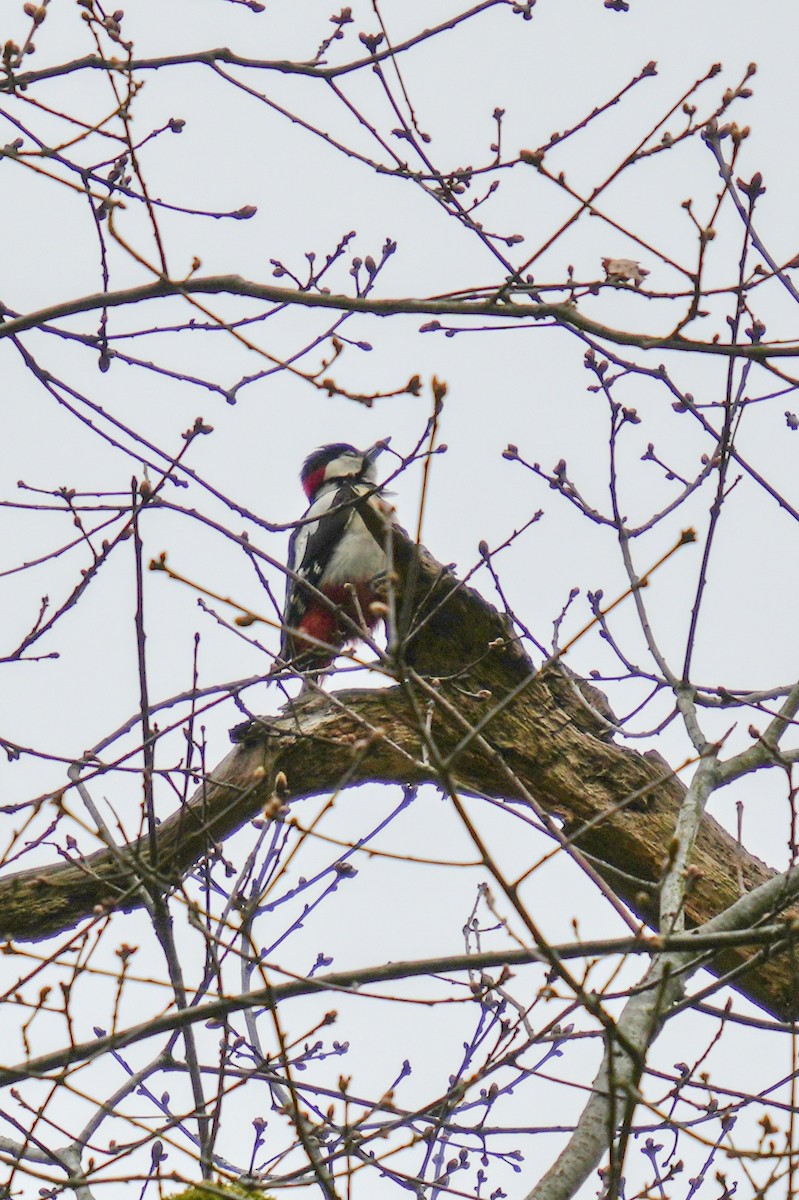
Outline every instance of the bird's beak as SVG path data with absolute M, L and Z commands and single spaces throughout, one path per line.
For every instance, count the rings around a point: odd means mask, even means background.
M 364 457 L 370 464 L 374 463 L 379 456 L 389 445 L 391 438 L 387 437 L 378 441 L 371 447 L 364 452 Z

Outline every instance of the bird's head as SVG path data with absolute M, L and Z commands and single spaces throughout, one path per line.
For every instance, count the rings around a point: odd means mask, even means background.
M 360 482 L 373 483 L 376 477 L 375 460 L 386 446 L 388 439 L 384 439 L 363 452 L 346 443 L 337 443 L 324 446 L 312 452 L 304 462 L 300 476 L 303 488 L 309 501 L 313 500 L 323 486 L 334 481 L 352 480 Z

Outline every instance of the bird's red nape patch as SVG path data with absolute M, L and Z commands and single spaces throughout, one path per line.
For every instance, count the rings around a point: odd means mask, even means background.
M 314 496 L 318 489 L 324 481 L 326 466 L 322 465 L 302 478 L 302 484 L 307 497 L 310 501 Z

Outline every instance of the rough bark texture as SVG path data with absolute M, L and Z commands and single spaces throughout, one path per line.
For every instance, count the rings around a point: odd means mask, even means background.
M 593 714 L 583 698 L 594 691 L 558 667 L 536 675 L 502 615 L 432 560 L 418 557 L 412 546 L 397 535 L 393 551 L 406 596 L 399 606 L 399 627 L 412 631 L 405 639 L 405 664 L 434 683 L 443 698 L 473 725 L 515 688 L 520 694 L 485 726 L 484 737 L 544 809 L 563 819 L 568 833 L 593 824 L 576 838 L 579 848 L 599 860 L 595 865 L 620 897 L 652 927 L 656 927 L 657 887 L 685 788 L 658 755 L 646 756 L 610 741 L 606 722 Z M 369 781 L 410 784 L 436 780 L 434 770 L 425 764 L 418 721 L 409 697 L 411 685 L 380 690 L 347 690 L 304 700 L 276 718 L 266 718 L 239 734 L 241 740 L 183 810 L 160 824 L 158 874 L 165 888 L 175 884 L 207 850 L 261 811 L 272 795 L 277 772 L 285 774 L 292 799 Z M 137 907 L 137 863 L 150 870 L 145 841 L 124 850 L 131 869 L 127 874 L 116 856 L 102 850 L 76 864 L 64 864 L 13 874 L 0 882 L 0 932 L 9 939 L 34 940 L 66 929 L 99 910 Z M 696 878 L 686 903 L 691 924 L 700 924 L 739 898 L 739 877 L 749 890 L 774 874 L 764 863 L 745 852 L 712 818 L 705 817 L 695 856 Z M 735 982 L 736 988 L 776 1017 L 794 1016 L 794 982 L 789 956 L 761 960 Z M 483 751 L 476 739 L 458 757 L 451 770 L 463 791 L 511 799 L 517 794 L 491 753 Z M 464 727 L 440 705 L 433 714 L 432 733 L 443 756 L 463 738 Z M 711 969 L 724 973 L 750 959 L 752 952 L 738 947 L 717 956 Z

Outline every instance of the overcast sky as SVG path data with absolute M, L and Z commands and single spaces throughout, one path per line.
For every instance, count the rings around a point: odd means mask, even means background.
M 347 347 L 330 371 L 341 388 L 364 393 L 395 391 L 418 372 L 423 392 L 364 405 L 328 394 L 270 364 L 298 352 L 333 323 L 329 313 L 291 309 L 247 328 L 261 354 L 222 332 L 160 332 L 110 343 L 145 363 L 98 369 L 97 352 L 35 330 L 22 338 L 41 366 L 81 394 L 58 403 L 7 340 L 0 345 L 0 394 L 3 412 L 2 499 L 13 504 L 45 499 L 19 487 L 122 493 L 159 457 L 137 437 L 173 456 L 198 415 L 214 428 L 187 453 L 195 480 L 167 497 L 227 527 L 283 561 L 290 522 L 303 512 L 297 469 L 309 450 L 332 439 L 366 445 L 388 435 L 399 454 L 409 453 L 430 415 L 433 374 L 449 384 L 439 435 L 449 448 L 434 460 L 422 537 L 433 555 L 464 573 L 477 564 L 480 540 L 496 547 L 540 508 L 545 514 L 497 562 L 510 603 L 544 645 L 572 588 L 581 590 L 563 625 L 568 636 L 587 620 L 586 590 L 617 596 L 627 585 L 614 533 L 589 521 L 521 465 L 501 458 L 508 443 L 549 472 L 561 458 L 589 503 L 608 507 L 608 415 L 582 362 L 586 346 L 572 332 L 542 327 L 420 334 L 421 318 L 352 316 L 341 329 Z M 437 171 L 491 164 L 495 108 L 503 109 L 501 157 L 516 165 L 477 178 L 466 201 L 501 182 L 481 210 L 485 228 L 514 241 L 500 250 L 517 268 L 544 247 L 576 205 L 517 157 L 583 120 L 654 60 L 658 70 L 585 130 L 547 152 L 546 166 L 582 195 L 597 186 L 715 62 L 723 69 L 690 99 L 704 113 L 757 62 L 751 98 L 737 101 L 730 118 L 751 128 L 736 174 L 765 178 L 755 226 L 779 264 L 796 254 L 796 7 L 785 0 L 757 10 L 740 0 L 631 1 L 629 13 L 610 12 L 599 0 L 539 0 L 530 21 L 500 5 L 401 56 L 402 79 Z M 141 148 L 139 162 L 158 213 L 170 276 L 226 274 L 291 286 L 274 261 L 304 279 L 309 251 L 322 261 L 351 230 L 354 236 L 324 282 L 334 293 L 352 290 L 352 257 L 379 259 L 387 238 L 398 244 L 375 283 L 374 297 L 426 297 L 503 283 L 501 258 L 411 181 L 369 167 L 411 155 L 376 76 L 367 69 L 338 80 L 348 106 L 321 81 L 278 72 L 229 71 L 249 92 L 197 64 L 142 73 L 131 111 L 135 139 L 180 119 Z M 67 764 L 136 713 L 138 704 L 132 548 L 113 555 L 72 612 L 29 653 L 60 657 L 5 666 L 0 736 L 48 754 L 0 764 L 3 804 L 17 803 L 65 784 Z M 793 611 L 799 575 L 796 522 L 746 477 L 730 496 L 714 554 L 694 665 L 697 683 L 764 690 L 793 680 L 799 658 Z M 652 293 L 683 291 L 697 255 L 696 228 L 681 202 L 691 198 L 698 220 L 709 221 L 720 184 L 711 150 L 695 138 L 631 167 L 596 202 L 613 223 L 583 216 L 529 267 L 538 285 L 601 281 L 604 257 L 640 260 Z M 459 950 L 480 874 L 433 871 L 372 859 L 288 945 L 286 960 L 304 972 L 322 950 L 340 966 Z M 85 196 L 8 159 L 0 161 L 3 246 L 0 300 L 17 314 L 102 290 L 95 218 Z M 224 46 L 255 59 L 307 61 L 330 30 L 330 3 L 267 0 L 263 14 L 220 0 L 135 0 L 121 26 L 138 59 Z M 195 592 L 156 573 L 145 581 L 151 697 L 158 701 L 190 687 L 196 631 L 202 686 L 266 673 L 270 655 L 199 609 Z M 678 485 L 642 456 L 650 442 L 672 469 L 690 478 L 711 443 L 690 415 L 675 413 L 663 384 L 635 374 L 617 394 L 643 418 L 622 439 L 624 512 L 635 522 L 668 503 Z M 636 567 L 645 571 L 691 523 L 700 537 L 659 571 L 646 597 L 659 645 L 679 672 L 712 494 L 707 488 L 635 545 Z M 209 590 L 269 613 L 262 585 L 236 545 L 185 516 L 154 511 L 142 525 L 146 560 L 166 551 L 173 567 Z M 548 937 L 607 936 L 624 928 L 575 870 L 557 860 L 532 877 L 527 898 Z M 389 1086 L 408 1044 L 447 1047 L 433 1068 L 447 1085 L 450 1019 L 446 1008 L 421 1015 L 410 1008 L 396 1045 L 380 1034 L 379 1012 L 344 1064 L 334 1060 L 329 1075 L 362 1071 L 365 1090 Z M 35 623 L 43 595 L 61 605 L 88 564 L 85 544 L 30 570 L 0 577 L 5 655 Z M 775 867 L 787 863 L 790 817 L 783 780 L 758 778 L 714 799 L 713 813 L 732 829 L 741 798 L 746 844 Z M 748 408 L 740 444 L 751 465 L 796 505 L 798 439 L 784 419 L 798 404 L 790 394 Z M 391 826 L 393 851 L 470 858 L 462 829 L 431 789 Z M 7 572 L 61 547 L 75 532 L 72 513 L 3 509 L 0 568 Z M 580 311 L 603 324 L 642 333 L 668 334 L 688 302 L 644 298 L 631 289 L 581 299 Z M 114 107 L 103 73 L 84 71 L 36 85 L 26 96 L 92 124 Z M 30 71 L 94 50 L 76 5 L 51 0 Z M 725 359 L 619 350 L 650 369 L 665 361 L 678 386 L 706 405 L 724 396 Z M 68 140 L 63 119 L 18 97 L 2 98 L 0 145 L 23 137 L 22 153 Z M 339 800 L 325 828 L 332 837 L 355 840 L 397 803 L 399 796 L 361 788 Z M 385 0 L 380 9 L 394 44 L 459 12 L 452 0 Z M 708 252 L 707 280 L 719 288 L 734 284 L 742 234 L 740 219 L 728 203 Z M 109 312 L 110 337 L 187 321 L 186 303 L 173 299 Z M 784 1066 L 777 1040 L 740 1034 L 738 1053 L 752 1062 L 748 1086 L 766 1085 Z M 129 202 L 115 216 L 116 230 L 142 260 L 158 265 L 145 205 Z M 795 335 L 795 304 L 784 288 L 772 282 L 756 294 L 770 337 Z M 541 834 L 519 845 L 516 819 L 495 812 L 485 821 L 509 865 L 547 851 Z M 371 4 L 362 3 L 327 56 L 332 63 L 363 57 L 359 33 L 379 30 Z M 139 831 L 140 786 L 132 775 L 105 793 L 128 837 Z M 108 239 L 111 290 L 151 281 L 153 271 Z M 611 651 L 592 633 L 568 655 L 574 670 L 619 674 Z M 415 530 L 422 473 L 417 465 L 392 484 L 401 521 Z M 206 716 L 209 764 L 228 752 L 227 730 L 241 715 L 227 703 Z M 684 1023 L 659 1049 L 664 1064 L 690 1056 L 709 1030 Z M 613 621 L 631 659 L 650 667 L 631 603 Z M 727 337 L 728 296 L 685 331 L 694 338 Z M 233 297 L 204 297 L 202 302 L 226 320 L 261 314 L 267 306 Z M 690 753 L 686 734 L 673 724 L 660 738 L 645 739 L 677 766 Z M 552 1121 L 573 1119 L 575 1100 L 556 1088 L 535 1095 Z M 119 152 L 95 134 L 68 151 L 84 167 Z M 750 736 L 724 712 L 706 728 L 740 749 Z M 24 43 L 31 23 L 21 10 L 4 13 L 2 36 Z M 746 384 L 752 397 L 776 392 L 786 384 L 755 368 Z M 252 710 L 273 712 L 280 698 L 258 683 L 245 696 Z M 608 685 L 617 712 L 632 710 L 643 690 Z M 64 318 L 62 329 L 95 334 L 98 312 Z M 256 834 L 248 827 L 227 848 L 232 861 L 243 860 Z M 668 708 L 658 703 L 631 723 L 634 731 L 655 727 Z M 179 209 L 228 214 L 251 204 L 258 210 L 248 221 L 187 214 Z M 311 372 L 331 350 L 327 340 L 296 364 Z M 680 106 L 650 145 L 685 128 Z M 244 1132 L 231 1130 L 230 1160 L 247 1157 Z M 496 1168 L 498 1181 L 513 1196 L 520 1186 L 511 1167 Z M 277 634 L 255 626 L 246 633 L 273 653 Z M 331 857 L 324 847 L 308 852 L 307 875 Z M 236 508 L 285 527 L 270 534 Z M 472 582 L 498 602 L 485 569 Z M 578 1061 L 562 1068 L 587 1082 L 591 1073 Z M 53 173 L 80 185 L 60 164 Z M 318 131 L 351 150 L 348 158 Z

